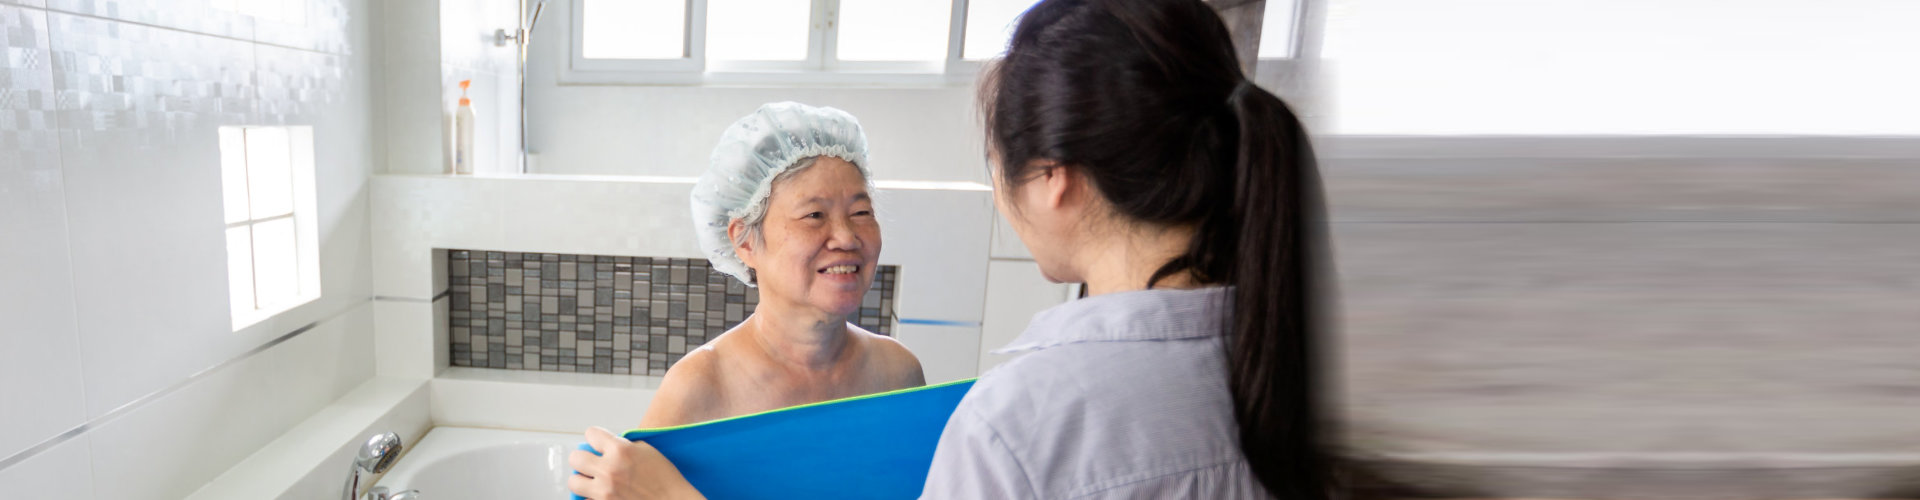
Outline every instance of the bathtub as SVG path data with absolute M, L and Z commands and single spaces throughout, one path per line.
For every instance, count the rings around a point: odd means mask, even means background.
M 455 427 L 435 427 L 407 450 L 395 465 L 375 484 L 396 493 L 407 490 L 418 490 L 420 500 L 501 499 L 565 500 L 569 496 L 564 483 L 571 472 L 567 464 L 568 455 L 584 440 L 584 434 L 518 431 Z

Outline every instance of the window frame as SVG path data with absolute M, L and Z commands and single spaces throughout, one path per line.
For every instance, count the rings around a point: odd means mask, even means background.
M 584 58 L 583 49 L 584 0 L 571 0 L 567 37 L 569 41 L 568 64 L 562 66 L 558 81 L 562 84 L 669 85 L 825 85 L 932 86 L 971 82 L 983 61 L 962 59 L 968 0 L 951 0 L 947 51 L 943 59 L 918 61 L 846 61 L 838 59 L 839 0 L 810 0 L 808 57 L 800 61 L 724 61 L 705 58 L 708 0 L 687 0 L 687 57 L 681 59 L 629 60 Z

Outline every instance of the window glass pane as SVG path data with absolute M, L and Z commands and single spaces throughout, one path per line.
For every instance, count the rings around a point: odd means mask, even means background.
M 807 0 L 710 0 L 707 7 L 706 53 L 708 58 L 717 60 L 798 61 L 807 59 L 810 29 L 811 3 Z
M 248 195 L 251 201 L 251 218 L 256 219 L 288 214 L 293 211 L 290 138 L 284 128 L 267 127 L 263 128 L 249 128 L 245 130 L 246 143 L 247 173 L 249 188 Z
M 1907 0 L 1837 0 L 1813 3 L 1796 0 L 1388 0 L 1332 0 L 1323 55 L 1329 61 L 1335 132 L 1359 134 L 1694 135 L 1749 134 L 1920 135 L 1920 64 L 1910 64 L 1920 41 L 1920 3 Z
M 298 262 L 294 219 L 289 218 L 270 221 L 254 225 L 254 268 L 258 301 L 261 309 L 269 309 L 290 303 L 299 295 Z
M 225 222 L 231 224 L 247 220 L 249 212 L 248 185 L 246 170 L 247 163 L 243 129 L 238 127 L 220 127 L 218 131 L 220 151 Z
M 950 0 L 840 0 L 837 50 L 839 60 L 853 61 L 918 61 L 943 60 L 946 56 L 952 6 Z
M 250 227 L 243 226 L 228 229 L 226 233 L 227 243 L 227 253 L 230 289 L 231 309 L 236 314 L 254 310 L 253 271 L 250 236 Z
M 1295 36 L 1297 2 L 1293 0 L 1267 0 L 1263 17 L 1258 57 L 1265 58 L 1285 58 L 1292 57 L 1293 43 Z
M 685 57 L 686 21 L 686 0 L 582 0 L 582 57 L 597 59 L 677 59 Z
M 1019 16 L 1037 2 L 1033 0 L 969 0 L 967 8 L 967 21 L 964 35 L 963 58 L 974 60 L 988 59 L 998 57 L 1004 53 Z

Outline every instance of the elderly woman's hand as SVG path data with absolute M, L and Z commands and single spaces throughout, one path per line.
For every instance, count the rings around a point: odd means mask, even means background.
M 595 426 L 586 431 L 587 442 L 602 455 L 577 450 L 570 455 L 569 464 L 578 473 L 569 478 L 568 487 L 573 493 L 592 500 L 689 499 L 705 499 L 702 495 L 688 483 L 675 466 L 653 447 L 643 442 L 631 442 L 603 428 Z

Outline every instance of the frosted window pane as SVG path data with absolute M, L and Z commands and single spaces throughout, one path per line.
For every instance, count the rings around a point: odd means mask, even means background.
M 247 172 L 252 211 L 250 216 L 255 219 L 288 214 L 293 211 L 290 138 L 284 128 L 250 128 L 245 130 L 246 142 Z
M 841 0 L 840 4 L 837 49 L 839 59 L 853 61 L 918 61 L 943 60 L 946 56 L 952 6 L 950 0 Z
M 1297 3 L 1293 0 L 1267 0 L 1263 17 L 1258 57 L 1265 58 L 1287 58 L 1292 56 Z
M 1033 0 L 969 0 L 967 8 L 967 22 L 964 35 L 963 59 L 978 60 L 998 57 L 1004 53 L 1019 16 L 1037 2 Z
M 255 280 L 259 304 L 262 309 L 269 309 L 290 303 L 299 295 L 298 262 L 294 219 L 280 219 L 254 225 Z
M 254 308 L 254 298 L 250 227 L 242 226 L 228 229 L 226 233 L 231 306 L 233 313 L 249 312 Z
M 247 220 L 249 212 L 248 187 L 246 172 L 247 161 L 243 129 L 236 127 L 221 127 L 218 131 L 221 156 L 221 166 L 225 222 L 231 224 Z
M 582 16 L 582 56 L 594 59 L 677 59 L 686 57 L 686 0 L 584 0 Z
M 809 0 L 712 0 L 708 3 L 706 41 L 706 53 L 709 59 L 722 60 L 798 61 L 807 59 L 811 16 Z

